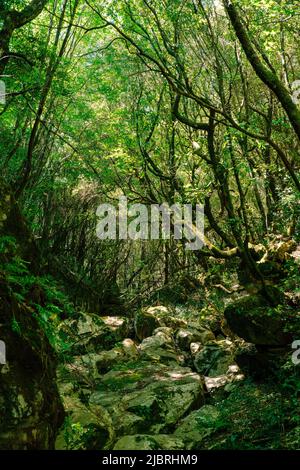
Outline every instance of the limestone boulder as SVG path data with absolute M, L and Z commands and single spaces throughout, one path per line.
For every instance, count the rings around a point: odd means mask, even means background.
M 175 436 L 183 441 L 187 449 L 200 449 L 203 440 L 213 434 L 217 430 L 220 425 L 220 417 L 221 415 L 217 408 L 211 405 L 204 405 L 199 409 L 192 412 L 185 417 L 179 424 L 174 433 Z
M 102 406 L 85 406 L 75 394 L 64 398 L 64 406 L 67 413 L 67 418 L 57 437 L 55 446 L 56 450 L 100 450 L 110 448 L 114 439 L 114 432 L 109 414 Z
M 164 364 L 175 363 L 182 364 L 184 361 L 184 357 L 177 352 L 175 345 L 172 335 L 172 328 L 162 327 L 155 330 L 153 336 L 148 337 L 144 339 L 138 348 L 140 355 L 140 359 L 148 361 L 166 363 Z
M 164 433 L 170 426 L 174 426 L 187 412 L 200 406 L 204 403 L 203 381 L 201 377 L 188 368 L 175 365 L 141 361 L 130 365 L 129 369 L 112 370 L 103 376 L 97 386 L 97 391 L 92 393 L 89 400 L 90 406 L 99 405 L 103 406 L 111 416 L 114 428 L 118 435 L 129 434 L 147 433 L 151 434 Z
M 292 333 L 299 332 L 300 316 L 299 312 L 291 312 L 288 308 L 284 306 L 284 299 L 281 293 L 275 288 L 269 288 L 269 293 L 274 302 L 272 306 L 269 300 L 261 293 L 253 295 L 248 295 L 232 303 L 226 307 L 224 314 L 230 328 L 234 333 L 248 342 L 258 345 L 282 346 L 288 344 L 292 341 Z
M 234 354 L 235 346 L 231 341 L 227 340 L 221 340 L 219 341 L 212 341 L 208 343 L 204 346 L 199 349 L 194 358 L 194 365 L 197 372 L 205 376 L 212 377 L 216 377 L 222 375 L 226 373 L 230 365 L 234 364 Z
M 200 326 L 190 326 L 184 329 L 182 328 L 179 329 L 176 334 L 176 341 L 179 348 L 184 351 L 189 351 L 191 343 L 199 342 L 202 344 L 208 343 L 207 342 L 215 339 L 214 335 L 211 331 L 204 328 Z
M 137 313 L 135 319 L 134 323 L 135 331 L 137 338 L 141 341 L 147 337 L 152 335 L 155 329 L 159 327 L 169 327 L 173 329 L 177 329 L 181 327 L 185 327 L 188 323 L 186 321 L 178 317 L 174 316 L 173 312 L 170 308 L 163 306 L 155 306 L 153 307 L 149 307 L 142 310 Z
M 124 436 L 118 440 L 114 447 L 114 450 L 180 450 L 184 449 L 184 445 L 183 441 L 179 438 L 171 435 L 148 435 L 142 434 L 140 435 L 134 435 Z
M 114 316 L 112 317 L 99 317 L 98 315 L 87 313 L 81 313 L 78 317 L 66 320 L 60 325 L 60 335 L 67 335 L 71 342 L 73 339 L 73 345 L 71 351 L 72 354 L 82 354 L 102 351 L 110 349 L 117 343 L 128 337 L 130 330 L 130 322 L 127 318 Z

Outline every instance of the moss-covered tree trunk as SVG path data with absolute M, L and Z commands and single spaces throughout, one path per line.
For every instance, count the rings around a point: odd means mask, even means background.
M 232 0 L 223 0 L 223 3 L 237 37 L 246 55 L 256 74 L 269 89 L 275 94 L 285 111 L 296 134 L 300 141 L 300 112 L 293 100 L 289 92 L 274 71 L 264 65 L 251 41 L 247 31 Z

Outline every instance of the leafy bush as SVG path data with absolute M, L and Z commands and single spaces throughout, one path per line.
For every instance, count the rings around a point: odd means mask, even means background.
M 16 241 L 13 237 L 3 236 L 0 239 L 0 270 L 3 274 L 9 288 L 11 295 L 20 303 L 26 304 L 31 308 L 32 312 L 45 332 L 51 344 L 57 351 L 62 352 L 67 351 L 70 345 L 57 334 L 57 329 L 61 320 L 62 315 L 69 316 L 74 315 L 74 309 L 68 298 L 60 289 L 53 277 L 48 275 L 40 276 L 33 274 L 30 270 L 29 263 L 22 259 L 17 253 L 17 245 Z M 19 334 L 22 333 L 20 327 L 15 319 L 12 320 L 12 329 Z M 40 294 L 35 299 L 34 290 Z

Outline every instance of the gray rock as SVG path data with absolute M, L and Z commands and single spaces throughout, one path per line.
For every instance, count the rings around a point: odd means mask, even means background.
M 197 328 L 193 327 L 189 327 L 185 329 L 180 328 L 176 334 L 176 340 L 178 347 L 184 351 L 189 351 L 191 343 L 201 342 L 199 343 L 204 344 L 215 339 L 214 334 L 209 330 L 202 328 L 199 325 Z
M 142 362 L 133 369 L 111 371 L 103 376 L 97 386 L 99 390 L 91 394 L 89 403 L 91 407 L 95 405 L 101 405 L 107 410 L 111 417 L 117 433 L 123 433 L 122 429 L 126 429 L 126 434 L 136 434 L 141 432 L 160 433 L 174 424 L 189 411 L 200 406 L 204 403 L 203 383 L 201 377 L 188 368 L 176 366 L 167 366 L 161 363 L 155 364 Z
M 202 343 L 198 342 L 194 342 L 190 344 L 190 352 L 193 358 L 195 358 L 196 354 L 201 350 L 203 346 Z
M 127 318 L 119 317 L 100 317 L 94 314 L 81 313 L 78 319 L 65 320 L 60 326 L 60 329 L 63 333 L 68 335 L 70 339 L 73 339 L 72 354 L 83 354 L 93 352 L 98 352 L 112 348 L 116 343 L 121 341 L 128 336 L 130 329 L 130 324 Z
M 150 336 L 151 336 L 155 329 L 159 327 L 161 325 L 160 324 L 157 318 L 153 315 L 145 311 L 141 311 L 137 313 L 134 322 L 135 334 L 140 341 Z
M 133 360 L 137 358 L 139 353 L 136 344 L 129 338 L 124 339 L 119 347 L 106 351 L 99 353 L 96 359 L 96 365 L 97 371 L 101 374 L 105 373 L 113 367 L 129 360 Z
M 171 364 L 169 363 L 177 364 L 184 362 L 184 358 L 176 351 L 174 342 L 172 336 L 170 335 L 171 329 L 169 328 L 157 328 L 153 336 L 148 337 L 142 341 L 138 348 L 139 350 L 141 359 L 154 362 L 160 362 L 166 364 Z
M 187 368 L 171 369 L 157 371 L 157 375 L 152 378 L 152 382 L 144 388 L 135 392 L 124 396 L 122 402 L 125 409 L 137 415 L 145 418 L 146 426 L 150 426 L 160 424 L 154 429 L 162 429 L 166 426 L 173 425 L 186 413 L 190 410 L 204 403 L 203 387 L 201 377 Z
M 135 331 L 137 338 L 141 341 L 149 336 L 153 335 L 154 331 L 155 330 L 160 327 L 167 327 L 175 329 L 182 327 L 186 327 L 187 323 L 185 320 L 172 316 L 172 311 L 168 307 L 162 306 L 155 306 L 144 309 L 137 313 L 134 323 Z
M 110 448 L 114 439 L 114 432 L 111 419 L 108 413 L 103 407 L 99 406 L 88 407 L 82 404 L 78 397 L 74 396 L 64 397 L 64 406 L 67 413 L 68 417 L 56 440 L 55 446 L 56 450 L 63 450 L 67 449 L 76 450 L 98 450 Z
M 230 365 L 234 364 L 234 346 L 232 342 L 228 340 L 222 340 L 220 341 L 212 341 L 208 343 L 199 350 L 196 354 L 194 360 L 194 365 L 198 373 L 210 377 L 216 377 L 222 375 L 226 373 Z
M 275 306 L 284 303 L 284 298 L 279 290 L 268 286 L 268 291 L 270 296 L 273 300 L 273 306 L 263 293 L 254 294 L 245 296 L 230 304 L 226 308 L 224 314 L 228 324 L 231 330 L 246 341 L 258 345 L 282 346 L 290 343 L 292 338 L 291 334 L 286 332 L 290 324 L 289 332 L 295 328 L 297 318 L 297 314 L 293 313 L 293 318 L 289 318 L 289 310 L 285 308 L 280 311 L 275 311 Z M 299 331 L 300 315 L 298 315 L 298 325 L 295 330 Z
M 201 448 L 201 444 L 203 440 L 215 432 L 220 425 L 218 421 L 220 418 L 220 413 L 214 406 L 208 405 L 204 405 L 199 409 L 194 411 L 182 420 L 177 428 L 174 433 L 174 435 L 182 440 L 185 444 L 187 449 L 194 449 Z
M 124 436 L 114 445 L 114 450 L 180 450 L 184 449 L 184 445 L 182 440 L 178 438 L 171 435 L 146 435 L 138 435 Z

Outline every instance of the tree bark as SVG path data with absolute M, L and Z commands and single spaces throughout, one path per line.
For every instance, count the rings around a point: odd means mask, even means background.
M 22 11 L 10 10 L 5 9 L 0 7 L 0 19 L 4 22 L 0 31 L 0 75 L 2 75 L 5 69 L 7 63 L 9 59 L 9 47 L 11 38 L 14 31 L 19 28 L 25 25 L 35 19 L 42 11 L 45 6 L 48 2 L 48 0 L 32 0 L 29 5 L 25 7 Z
M 260 58 L 253 44 L 252 43 L 247 31 L 241 20 L 238 12 L 232 0 L 223 0 L 224 6 L 237 37 L 246 55 L 256 74 L 267 87 L 274 93 L 284 109 L 295 132 L 300 141 L 300 113 L 289 92 L 273 71 L 266 67 Z

